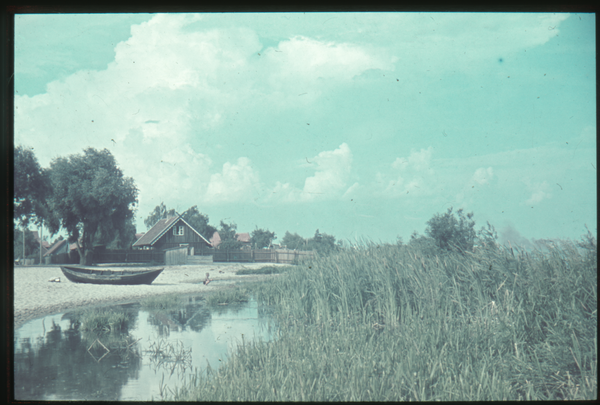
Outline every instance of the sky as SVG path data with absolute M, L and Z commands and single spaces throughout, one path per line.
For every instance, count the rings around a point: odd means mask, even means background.
M 110 150 L 125 176 L 133 178 L 140 192 L 135 219 L 138 232 L 147 231 L 143 221 L 160 202 L 181 213 L 195 204 L 217 228 L 221 220 L 237 223 L 238 232 L 251 232 L 258 227 L 275 232 L 279 243 L 287 231 L 311 238 L 317 229 L 345 241 L 395 242 L 398 236 L 407 242 L 414 230 L 423 235 L 428 219 L 451 208 L 473 212 L 477 230 L 489 221 L 502 239 L 579 238 L 588 231 L 597 232 L 595 14 L 485 13 L 188 13 L 184 14 L 31 14 L 15 16 L 15 144 L 32 148 L 42 167 L 48 167 L 53 159 L 81 153 L 88 147 Z

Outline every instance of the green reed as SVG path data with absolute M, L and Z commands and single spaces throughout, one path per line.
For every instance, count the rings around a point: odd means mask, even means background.
M 140 301 L 140 305 L 144 308 L 149 309 L 174 309 L 182 307 L 182 303 L 179 295 L 175 294 L 170 294 L 172 295 L 153 296 L 145 298 Z
M 276 341 L 245 343 L 217 370 L 209 369 L 172 393 L 175 400 L 225 401 L 229 400 L 292 401 L 513 400 L 597 399 L 597 263 L 594 251 L 591 256 L 567 242 L 531 252 L 514 249 L 479 249 L 464 256 L 456 253 L 427 254 L 409 246 L 370 245 L 303 263 L 277 278 L 252 287 L 260 303 L 274 305 L 280 330 Z
M 109 309 L 103 309 L 97 308 L 74 313 L 73 321 L 79 328 L 81 331 L 92 332 L 108 332 L 123 331 L 128 328 L 131 316 L 124 312 L 116 311 Z
M 205 300 L 208 306 L 225 305 L 235 303 L 246 302 L 250 299 L 249 289 L 246 287 L 240 287 L 236 288 L 229 288 L 216 291 L 206 294 Z

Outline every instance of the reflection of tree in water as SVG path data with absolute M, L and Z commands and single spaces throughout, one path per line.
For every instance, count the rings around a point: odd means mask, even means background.
M 210 312 L 207 307 L 196 301 L 185 304 L 180 308 L 163 310 L 150 310 L 149 323 L 157 327 L 159 336 L 169 336 L 171 331 L 183 331 L 189 329 L 195 332 L 200 332 L 208 323 L 210 319 Z
M 137 378 L 142 359 L 130 356 L 124 358 L 122 351 L 112 349 L 110 354 L 98 362 L 88 352 L 87 341 L 92 338 L 84 335 L 72 327 L 62 332 L 60 325 L 53 324 L 47 332 L 44 339 L 39 339 L 32 344 L 30 339 L 15 343 L 14 368 L 15 399 L 24 400 L 58 400 L 62 399 L 75 400 L 95 399 L 100 400 L 119 400 L 122 386 L 126 384 L 129 378 Z M 117 340 L 123 341 L 127 334 L 105 334 L 102 341 Z

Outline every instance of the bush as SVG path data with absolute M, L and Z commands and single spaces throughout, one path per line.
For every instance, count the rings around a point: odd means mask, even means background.
M 437 246 L 442 249 L 457 251 L 463 253 L 468 251 L 472 251 L 476 237 L 476 233 L 474 229 L 475 223 L 472 219 L 473 213 L 464 214 L 461 208 L 456 213 L 457 217 L 453 214 L 451 206 L 445 214 L 441 215 L 437 214 L 427 222 L 426 235 L 434 239 Z

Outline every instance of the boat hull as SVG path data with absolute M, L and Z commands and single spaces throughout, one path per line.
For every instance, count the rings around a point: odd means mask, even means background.
M 140 270 L 119 270 L 117 271 L 109 269 L 96 268 L 73 266 L 61 266 L 62 273 L 71 281 L 77 283 L 99 284 L 122 285 L 128 285 L 151 284 L 163 270 L 164 268 Z

